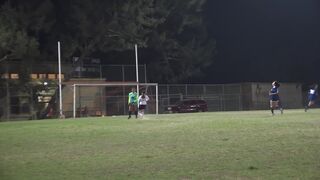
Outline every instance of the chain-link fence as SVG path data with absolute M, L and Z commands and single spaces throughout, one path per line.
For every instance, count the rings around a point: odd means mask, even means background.
M 128 114 L 128 93 L 132 90 L 130 89 L 137 86 L 120 85 L 104 86 L 77 86 L 75 95 L 74 93 L 74 89 L 72 85 L 68 85 L 64 88 L 63 92 L 66 96 L 63 100 L 64 110 L 64 114 L 68 117 L 73 117 L 74 109 L 77 117 L 96 116 L 106 116 L 123 115 Z M 150 114 L 156 114 L 156 85 L 150 85 L 148 86 L 139 86 L 139 90 L 140 92 L 144 91 L 150 98 L 146 112 Z M 73 106 L 75 101 L 75 107 Z
M 270 88 L 270 83 L 245 83 L 241 84 L 222 84 L 218 85 L 208 84 L 180 84 L 158 85 L 158 97 L 159 113 L 167 113 L 166 107 L 176 104 L 181 100 L 192 99 L 200 99 L 205 101 L 208 107 L 208 111 L 238 111 L 245 110 L 268 109 L 269 105 L 268 92 Z M 57 89 L 54 88 L 49 91 L 43 90 L 37 93 L 33 92 L 20 92 L 14 87 L 7 86 L 0 87 L 0 114 L 1 120 L 22 119 L 36 119 L 43 118 L 58 117 L 58 112 Z M 128 97 L 131 87 L 127 86 L 120 86 L 116 87 L 89 87 L 77 89 L 76 106 L 76 117 L 88 116 L 119 115 L 126 115 L 128 111 L 127 103 Z M 282 83 L 280 91 L 281 100 L 284 108 L 302 108 L 305 100 L 305 96 L 306 92 L 302 92 L 301 85 L 292 83 Z M 66 117 L 73 117 L 73 89 L 72 84 L 75 82 L 71 82 L 63 86 L 63 109 Z M 140 87 L 140 92 L 145 91 L 150 98 L 147 113 L 151 114 L 155 114 L 156 108 L 156 92 L 155 87 L 150 86 L 148 87 Z M 93 80 L 86 80 L 89 82 Z
M 208 105 L 208 111 L 242 110 L 241 86 L 240 84 L 230 85 L 216 85 L 204 84 L 200 85 L 188 84 L 181 85 L 177 84 L 178 85 L 159 85 L 160 104 L 161 110 L 164 110 L 166 106 L 169 106 L 175 104 L 180 101 L 186 99 L 198 99 L 205 100 Z
M 30 92 L 18 92 L 16 88 L 11 87 L 7 86 L 8 87 L 1 87 L 0 90 L 0 116 L 1 120 L 22 119 L 30 119 L 33 113 L 34 109 L 34 100 L 32 95 L 33 93 L 30 89 Z
M 71 70 L 73 71 L 69 72 L 69 77 L 74 78 L 97 78 L 104 79 L 108 81 L 116 81 L 121 82 L 119 81 L 125 82 L 136 81 L 136 66 L 134 65 L 85 65 L 77 67 L 72 66 Z M 147 82 L 146 67 L 146 65 L 139 65 L 139 82 Z
M 50 87 L 44 86 L 40 88 L 32 86 L 28 86 L 22 87 L 24 86 L 10 85 L 9 83 L 4 87 L 0 87 L 0 121 L 17 120 L 21 119 L 24 120 L 28 120 L 41 119 L 52 118 L 57 117 L 55 112 L 57 108 L 57 87 L 55 86 Z
M 208 85 L 204 84 L 202 85 L 159 85 L 159 92 L 158 96 L 159 100 L 159 113 L 166 113 L 166 107 L 173 105 L 185 99 L 200 99 L 205 101 L 208 107 L 208 111 L 237 111 L 242 110 L 242 106 L 241 85 Z M 77 116 L 112 115 L 123 115 L 128 113 L 128 109 L 127 105 L 128 97 L 131 87 L 126 86 L 110 87 L 96 87 L 81 87 L 77 88 L 76 104 L 77 112 Z M 146 93 L 150 98 L 148 105 L 147 113 L 155 114 L 156 109 L 155 108 L 156 91 L 154 86 L 142 87 L 140 85 L 140 91 L 146 91 Z M 68 108 L 64 108 L 67 116 L 71 116 L 72 106 L 72 98 L 69 98 L 68 102 L 64 103 Z M 72 97 L 71 92 L 69 87 L 69 92 L 64 92 L 68 97 Z
M 62 69 L 63 79 L 67 80 L 75 78 L 79 79 L 84 78 L 98 79 L 102 79 L 111 82 L 111 81 L 124 82 L 136 81 L 136 67 L 134 64 L 130 65 L 114 65 L 92 64 L 80 64 L 64 63 L 61 65 Z M 31 79 L 41 79 L 46 80 L 50 79 L 52 80 L 57 79 L 58 69 L 57 63 L 47 62 L 43 63 L 39 63 L 33 66 L 30 70 L 31 73 L 30 76 Z M 21 68 L 21 63 L 10 62 L 9 64 L 3 63 L 0 69 L 0 78 L 19 79 L 19 72 L 18 72 Z M 139 82 L 147 82 L 147 69 L 146 65 L 138 65 L 139 75 Z

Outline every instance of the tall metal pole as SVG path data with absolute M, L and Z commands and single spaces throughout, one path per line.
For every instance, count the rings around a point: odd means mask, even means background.
M 63 113 L 62 98 L 62 87 L 61 72 L 61 54 L 60 41 L 58 41 L 58 61 L 59 75 L 58 80 L 59 78 L 59 117 L 62 118 L 64 117 Z
M 74 84 L 73 87 L 73 118 L 76 118 L 76 84 Z
M 158 95 L 159 97 L 158 92 L 158 83 L 156 86 L 156 115 L 160 114 L 159 113 L 159 102 Z
M 136 43 L 135 46 L 135 51 L 136 65 L 136 82 L 139 83 L 139 75 L 138 60 L 138 47 Z M 137 84 L 137 93 L 139 97 L 139 84 Z

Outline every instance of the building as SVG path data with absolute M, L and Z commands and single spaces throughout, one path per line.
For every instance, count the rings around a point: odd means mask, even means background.
M 18 61 L 2 62 L 0 69 L 0 120 L 21 119 L 40 119 L 44 118 L 57 117 L 58 97 L 58 80 L 59 76 L 57 63 L 47 62 L 38 63 L 26 72 L 20 73 L 25 70 L 23 64 Z M 124 81 L 130 81 L 135 79 L 135 65 L 104 65 L 97 63 L 86 64 L 84 63 L 79 64 L 75 63 L 66 63 L 62 65 L 62 70 L 61 79 L 62 77 L 64 87 L 73 83 L 86 81 L 93 82 L 92 80 L 101 82 Z M 63 102 L 67 108 L 69 106 L 68 98 L 70 93 L 67 88 L 63 88 L 63 92 L 66 96 L 64 97 Z M 146 68 L 144 64 L 138 67 L 142 73 L 140 76 L 142 81 L 146 80 Z

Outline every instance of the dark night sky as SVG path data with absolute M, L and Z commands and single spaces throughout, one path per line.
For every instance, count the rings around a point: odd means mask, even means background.
M 320 0 L 208 0 L 206 7 L 206 15 L 209 26 L 210 35 L 217 40 L 218 53 L 212 68 L 208 69 L 208 73 L 207 82 L 214 83 L 247 82 L 258 81 L 269 81 L 276 80 L 288 82 L 319 82 L 320 58 Z

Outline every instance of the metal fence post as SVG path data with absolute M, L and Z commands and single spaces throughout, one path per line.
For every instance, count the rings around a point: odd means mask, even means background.
M 222 85 L 222 110 L 225 111 L 225 85 Z
M 73 118 L 76 118 L 76 84 L 74 84 L 73 87 Z
M 125 69 L 123 64 L 122 66 L 122 80 L 124 83 L 125 79 Z
M 100 74 L 100 79 L 102 79 L 102 65 L 100 64 L 99 66 L 100 70 L 99 68 Z
M 189 85 L 185 84 L 185 95 L 188 96 L 188 86 Z
M 144 73 L 145 79 L 145 83 L 147 83 L 147 67 L 145 63 L 144 66 Z
M 6 107 L 7 111 L 7 121 L 8 121 L 10 120 L 11 110 L 10 94 L 10 89 L 8 88 L 10 88 L 8 80 L 10 79 L 6 79 L 6 88 L 7 92 L 6 93 L 7 97 L 6 95 L 7 99 L 6 97 L 7 105 L 7 109 Z
M 166 87 L 167 85 L 167 91 L 168 105 L 172 104 L 171 103 L 170 98 L 169 94 L 171 94 L 169 92 L 170 88 L 169 90 L 169 85 L 167 83 Z
M 239 87 L 240 87 L 239 92 L 240 96 L 239 94 L 239 109 L 241 112 L 242 108 L 242 86 L 240 83 Z

